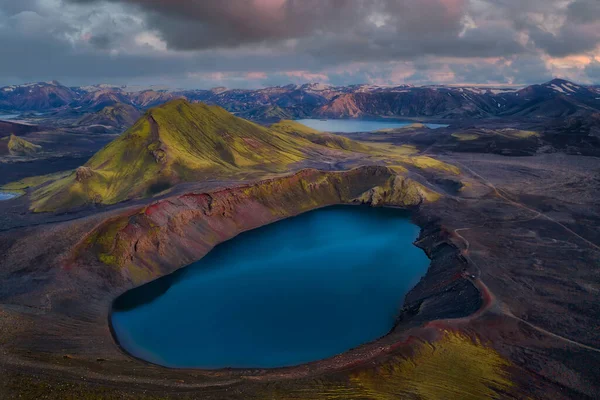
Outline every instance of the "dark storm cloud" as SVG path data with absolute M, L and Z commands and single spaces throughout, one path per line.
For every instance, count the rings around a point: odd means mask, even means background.
M 334 54 L 339 62 L 362 60 L 383 60 L 428 55 L 450 55 L 459 57 L 509 55 L 520 53 L 523 49 L 516 39 L 515 33 L 497 25 L 465 31 L 463 23 L 469 4 L 467 0 L 312 0 L 169 0 L 112 0 L 112 2 L 132 5 L 145 12 L 147 27 L 157 30 L 170 49 L 183 50 L 202 50 L 227 47 L 238 47 L 251 44 L 276 44 L 289 39 L 296 39 L 300 49 L 319 57 L 326 56 L 331 59 Z M 69 0 L 76 3 L 95 3 L 95 0 Z
M 553 56 L 564 56 L 592 50 L 600 43 L 600 35 L 594 29 L 600 15 L 599 0 L 575 0 L 566 7 L 564 0 L 419 0 L 172 0 L 110 0 L 111 2 L 134 6 L 144 13 L 148 27 L 157 30 L 170 49 L 185 50 L 199 50 L 259 44 L 275 44 L 290 39 L 297 39 L 301 49 L 319 57 L 326 56 L 331 60 L 335 56 L 339 62 L 368 59 L 381 60 L 429 55 L 468 57 L 512 56 L 525 50 L 517 35 L 527 33 L 533 46 Z M 549 31 L 539 24 L 542 18 L 557 18 L 564 15 L 567 22 L 556 32 Z M 486 14 L 486 19 L 470 29 L 464 24 L 468 17 Z M 98 3 L 98 0 L 68 0 L 74 3 Z
M 579 54 L 594 50 L 600 43 L 600 33 L 596 27 L 576 26 L 571 25 L 563 27 L 557 34 L 544 31 L 540 29 L 530 28 L 530 37 L 535 42 L 536 46 L 551 56 L 556 57 L 564 57 L 575 54 Z
M 600 18 L 600 1 L 596 0 L 579 0 L 572 3 L 568 6 L 568 16 L 570 20 L 575 23 L 588 23 L 597 22 Z
M 150 81 L 202 82 L 217 79 L 205 76 L 220 72 L 219 78 L 242 84 L 246 73 L 262 84 L 292 80 L 323 80 L 356 83 L 368 80 L 405 79 L 416 83 L 441 78 L 482 82 L 512 82 L 551 76 L 548 64 L 550 58 L 584 54 L 593 59 L 600 43 L 600 0 L 260 0 L 0 0 L 0 41 L 3 45 L 3 61 L 0 65 L 0 79 L 18 81 L 56 78 L 88 83 L 104 80 L 126 82 L 134 78 Z M 419 68 L 427 62 L 433 68 Z M 583 75 L 583 65 L 578 70 Z
M 430 36 L 422 36 L 412 33 L 403 34 L 403 38 L 399 39 L 399 34 L 391 32 L 380 34 L 374 33 L 368 36 L 365 32 L 341 37 L 337 35 L 323 36 L 317 41 L 300 41 L 299 49 L 329 64 L 334 64 L 340 61 L 367 61 L 376 60 L 380 61 L 407 60 L 429 55 L 436 56 L 465 58 L 474 57 L 490 57 L 511 55 L 521 53 L 526 50 L 519 44 L 511 31 L 499 27 L 484 30 L 477 28 L 468 31 L 458 40 L 454 37 L 446 35 Z
M 554 57 L 563 57 L 595 50 L 600 44 L 600 0 L 573 0 L 569 1 L 561 0 L 486 0 L 492 9 L 501 16 L 512 23 L 516 31 L 527 34 L 533 47 Z
M 469 63 L 452 65 L 451 69 L 457 77 L 457 81 L 462 82 L 495 83 L 525 84 L 536 83 L 541 83 L 552 79 L 552 74 L 544 62 L 539 57 L 527 55 L 523 55 L 506 59 L 502 59 L 495 62 L 487 63 L 483 62 L 477 63 Z
M 523 30 L 527 32 L 537 47 L 551 56 L 562 57 L 575 54 L 579 54 L 595 50 L 600 44 L 600 1 L 596 0 L 575 0 L 568 5 L 564 13 L 564 21 L 561 26 L 553 31 L 546 29 L 533 21 L 521 20 Z
M 10 16 L 17 14 L 24 11 L 35 11 L 38 7 L 37 0 L 29 0 L 11 1 L 5 0 L 0 2 L 0 13 L 5 15 Z
M 372 9 L 376 1 L 357 2 L 342 0 L 231 0 L 227 1 L 207 0 L 111 0 L 112 2 L 136 6 L 145 12 L 149 26 L 159 30 L 171 48 L 180 50 L 203 49 L 225 46 L 236 47 L 244 44 L 301 37 L 310 33 L 317 29 L 332 29 L 343 24 L 356 22 L 358 13 L 365 7 Z M 100 2 L 93 0 L 68 0 L 73 3 L 87 4 Z
M 599 61 L 595 61 L 585 67 L 585 72 L 586 74 L 593 82 L 600 83 L 600 63 Z

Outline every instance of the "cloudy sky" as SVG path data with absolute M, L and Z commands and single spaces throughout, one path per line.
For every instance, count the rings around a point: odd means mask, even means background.
M 387 84 L 473 83 L 480 84 L 515 84 L 536 83 L 559 77 L 586 83 L 600 83 L 600 0 L 0 0 L 0 85 L 56 79 L 67 85 L 99 83 L 158 85 L 187 88 L 226 87 L 258 87 L 291 83 L 322 82 L 337 85 L 360 83 Z

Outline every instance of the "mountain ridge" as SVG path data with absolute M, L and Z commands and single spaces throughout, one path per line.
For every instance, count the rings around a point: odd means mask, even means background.
M 94 113 L 88 114 L 79 120 L 77 124 L 85 126 L 101 126 L 113 128 L 120 128 L 132 126 L 137 120 L 141 116 L 141 112 L 135 107 L 129 104 L 115 103 L 115 104 L 107 106 Z
M 0 88 L 0 109 L 20 111 L 49 111 L 68 107 L 81 112 L 96 112 L 105 107 L 120 103 L 131 105 L 143 111 L 177 98 L 184 98 L 191 102 L 202 102 L 221 106 L 228 111 L 253 120 L 274 121 L 279 117 L 290 118 L 375 118 L 379 117 L 443 119 L 505 117 L 557 118 L 600 111 L 600 91 L 599 87 L 581 85 L 561 79 L 555 79 L 546 83 L 519 88 L 474 86 L 434 85 L 416 87 L 407 85 L 393 86 L 364 85 L 334 86 L 319 84 L 290 85 L 251 90 L 218 88 L 207 90 L 157 90 L 153 89 L 130 91 L 125 87 L 102 85 L 69 88 L 61 85 L 57 82 L 16 85 Z

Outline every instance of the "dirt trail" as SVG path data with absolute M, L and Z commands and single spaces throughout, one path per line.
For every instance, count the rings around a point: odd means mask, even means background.
M 488 300 L 486 305 L 473 316 L 480 315 L 484 312 L 496 307 L 501 308 L 495 297 L 487 287 L 481 280 L 481 270 L 477 264 L 470 258 L 469 253 L 471 247 L 470 243 L 460 232 L 469 230 L 474 228 L 468 227 L 454 229 L 454 235 L 464 243 L 464 249 L 460 252 L 476 270 L 476 278 L 474 282 L 481 292 L 484 297 Z M 523 222 L 536 219 L 542 217 L 558 225 L 595 249 L 600 250 L 599 246 L 582 237 L 564 225 L 550 217 L 521 203 L 515 201 L 507 197 L 489 181 L 471 169 L 460 162 L 455 162 L 476 177 L 480 179 L 483 183 L 494 191 L 496 195 L 514 206 L 521 208 L 534 213 L 534 217 L 519 222 Z M 501 307 L 504 315 L 517 320 L 536 330 L 541 333 L 584 349 L 600 353 L 600 349 L 589 346 L 549 331 L 512 314 L 512 312 L 505 307 Z
M 477 275 L 473 281 L 486 301 L 484 306 L 478 312 L 467 318 L 472 319 L 493 308 L 498 309 L 502 309 L 502 313 L 508 317 L 515 319 L 544 334 L 579 347 L 592 351 L 600 353 L 600 349 L 592 347 L 559 335 L 544 329 L 516 316 L 506 307 L 501 307 L 496 298 L 486 285 L 480 279 L 481 271 L 477 264 L 469 257 L 470 243 L 466 238 L 459 233 L 459 232 L 473 229 L 471 228 L 460 228 L 454 230 L 454 234 L 463 242 L 465 247 L 460 253 L 468 260 L 469 265 L 473 265 L 476 269 Z
M 473 175 L 481 180 L 483 184 L 487 186 L 494 191 L 495 194 L 510 204 L 520 208 L 524 209 L 533 213 L 538 217 L 542 217 L 558 225 L 568 232 L 574 236 L 578 238 L 592 247 L 596 250 L 600 251 L 600 246 L 599 246 L 585 238 L 581 236 L 569 228 L 558 221 L 547 215 L 509 198 L 504 194 L 503 194 L 501 189 L 499 189 L 492 183 L 484 177 L 462 163 L 458 161 L 453 161 L 458 165 L 468 171 Z

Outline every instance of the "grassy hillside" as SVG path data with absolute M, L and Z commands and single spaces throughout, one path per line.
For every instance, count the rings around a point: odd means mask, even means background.
M 241 113 L 241 116 L 245 118 L 249 118 L 262 121 L 276 121 L 288 119 L 292 118 L 291 113 L 285 110 L 278 106 L 264 106 L 256 109 Z
M 323 132 L 310 128 L 295 121 L 289 120 L 283 120 L 270 126 L 272 130 L 300 137 L 316 144 L 334 149 L 368 153 L 373 150 L 368 146 L 340 135 L 337 135 Z
M 93 156 L 85 165 L 70 173 L 48 180 L 31 190 L 31 209 L 37 212 L 62 211 L 89 204 L 112 204 L 131 199 L 147 197 L 160 193 L 179 183 L 215 179 L 239 179 L 250 174 L 289 172 L 291 164 L 307 160 L 321 160 L 328 157 L 360 156 L 366 163 L 368 159 L 404 170 L 408 167 L 437 170 L 443 173 L 459 174 L 457 168 L 428 157 L 418 155 L 415 148 L 407 149 L 390 144 L 362 143 L 341 136 L 320 132 L 293 121 L 284 120 L 267 128 L 232 115 L 220 107 L 189 103 L 184 100 L 175 100 L 147 112 L 128 130 Z
M 422 123 L 412 123 L 412 124 L 401 127 L 392 128 L 388 128 L 382 129 L 374 132 L 372 132 L 376 134 L 379 133 L 409 133 L 414 131 L 423 130 L 428 130 L 429 128 L 428 126 Z
M 64 171 L 56 173 L 40 176 L 28 177 L 18 181 L 13 182 L 0 186 L 0 190 L 15 192 L 19 193 L 24 194 L 26 190 L 40 186 L 49 182 L 55 181 L 71 174 L 74 171 Z
M 269 129 L 236 117 L 219 107 L 188 103 L 183 100 L 175 100 L 148 112 L 130 129 L 91 158 L 85 165 L 69 175 L 35 191 L 32 196 L 32 208 L 36 211 L 55 211 L 92 203 L 111 204 L 136 197 L 148 196 L 164 190 L 179 182 L 230 176 L 251 170 L 272 171 L 285 171 L 289 164 L 305 159 L 317 146 L 299 136 L 291 135 L 282 131 Z
M 0 139 L 0 155 L 26 156 L 35 154 L 41 151 L 42 147 L 34 144 L 28 141 L 13 134 L 9 135 L 11 136 Z

